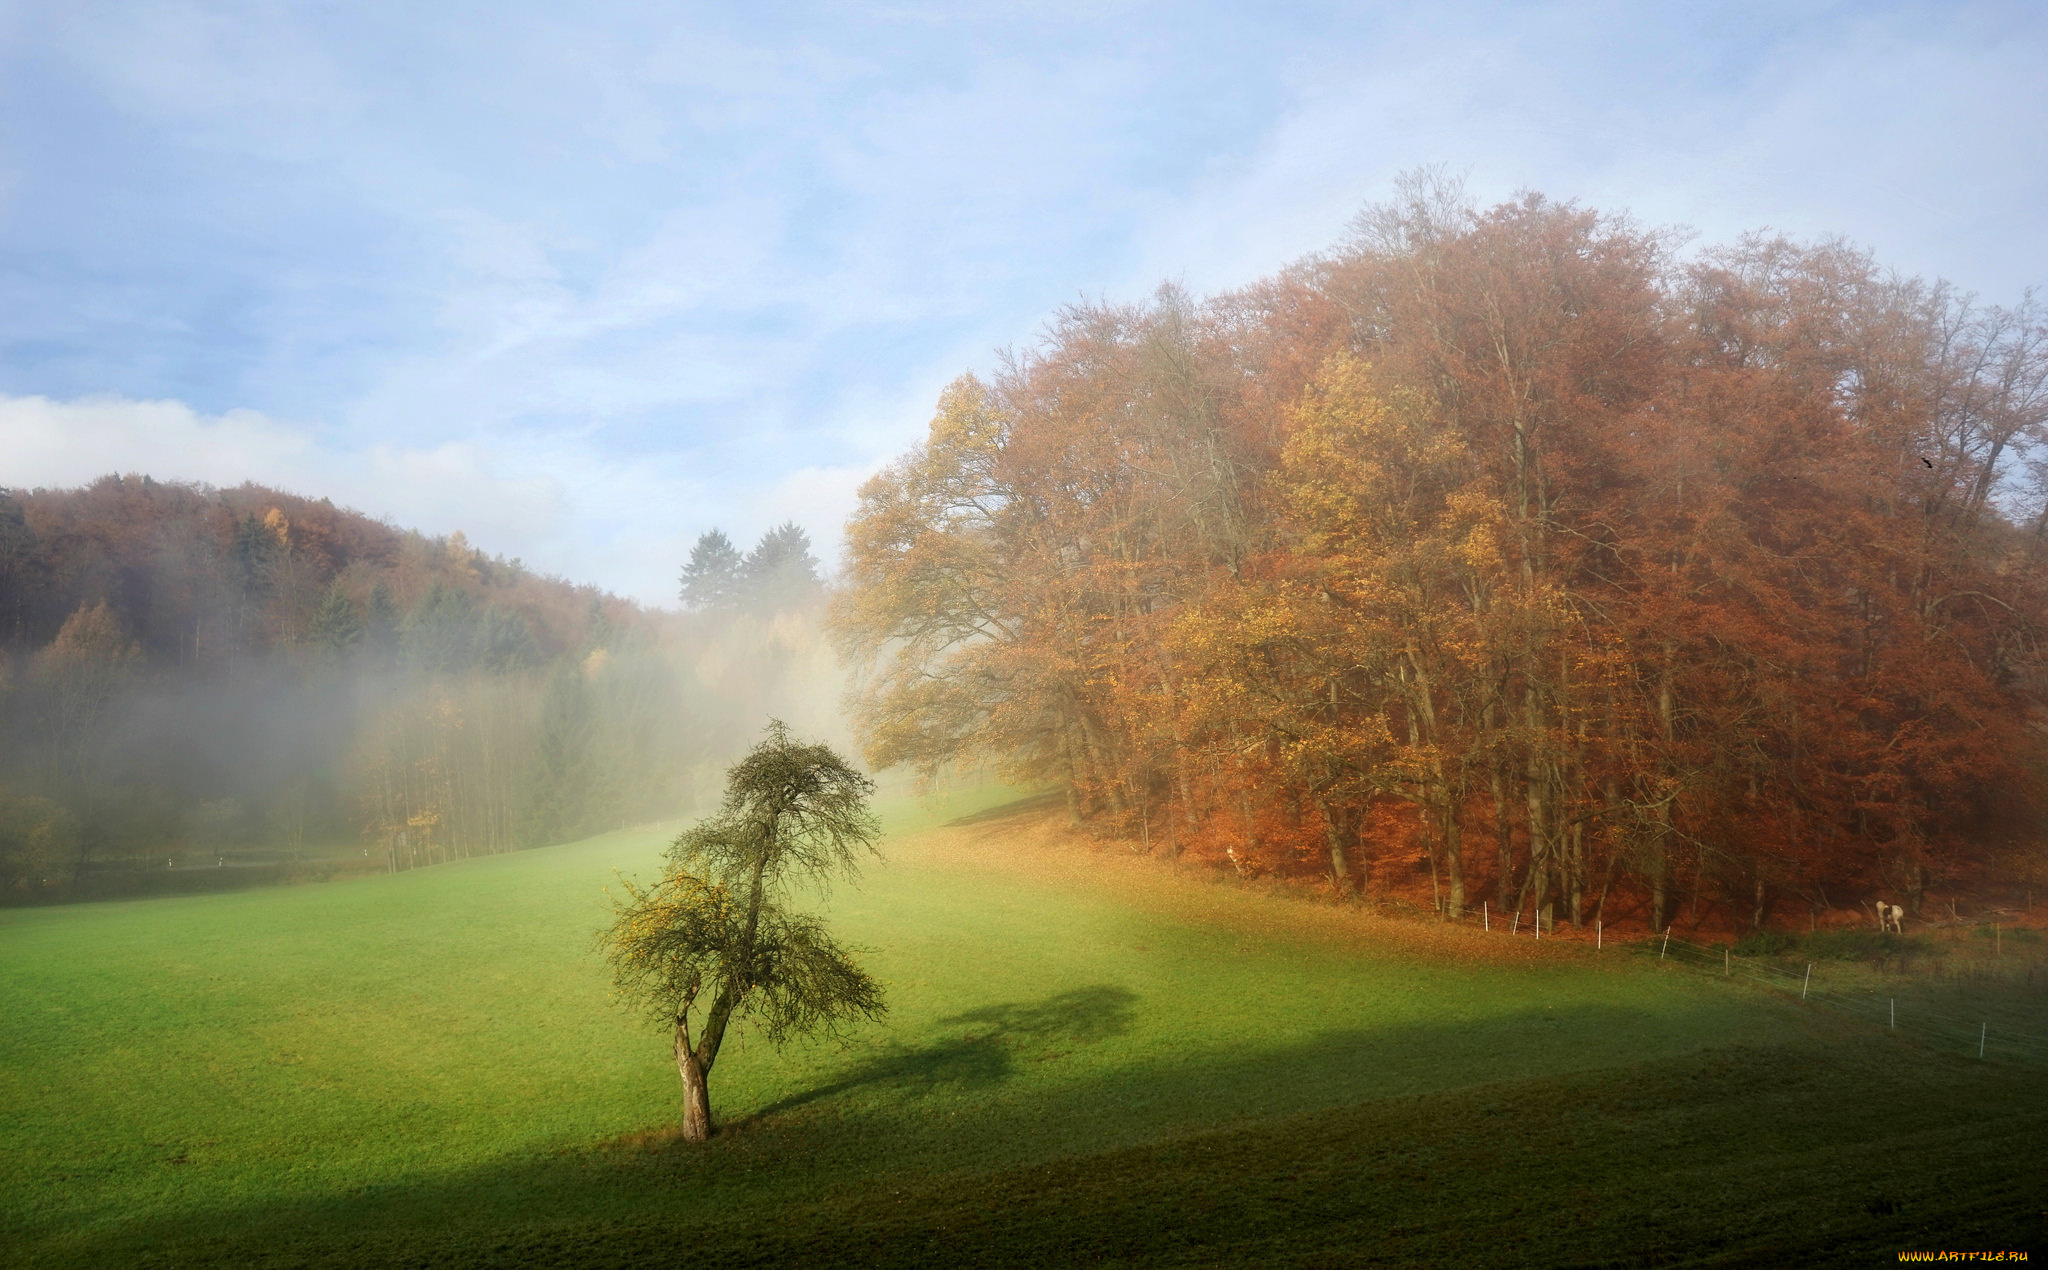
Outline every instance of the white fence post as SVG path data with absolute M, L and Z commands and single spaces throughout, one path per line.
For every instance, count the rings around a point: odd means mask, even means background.
M 1483 902 L 1482 913 L 1484 930 L 1490 932 L 1490 901 Z
M 1665 955 L 1668 950 L 1668 946 L 1670 939 L 1670 928 L 1668 924 L 1667 925 L 1662 946 L 1660 948 L 1660 960 L 1665 959 Z
M 1806 999 L 1808 986 L 1810 985 L 1810 980 L 1812 964 L 1808 962 L 1802 986 L 1802 1000 Z
M 1896 1030 L 1896 999 L 1890 999 L 1890 1021 L 1889 1025 L 1891 1030 Z
M 1596 951 L 1604 947 L 1604 928 L 1602 922 L 1596 918 Z
M 1984 1056 L 1985 1050 L 1985 1041 L 1988 1034 L 1988 1022 L 1980 1024 L 1980 1047 L 1979 1056 L 1981 1060 Z

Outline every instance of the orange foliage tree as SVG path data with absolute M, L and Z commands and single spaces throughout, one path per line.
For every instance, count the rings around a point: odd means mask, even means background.
M 1345 245 L 1246 291 L 1198 305 L 1168 288 L 1147 306 L 1075 308 L 989 384 L 965 377 L 946 390 L 926 442 L 868 484 L 848 529 L 848 570 L 833 629 L 863 672 L 855 704 L 871 762 L 937 769 L 974 757 L 1065 787 L 1074 818 L 1256 868 L 1325 874 L 1344 895 L 1370 884 L 1371 861 L 1395 852 L 1429 868 L 1436 905 L 1454 915 L 1479 900 L 1576 924 L 1635 915 L 1653 928 L 1710 911 L 1755 927 L 1781 906 L 1816 912 L 1881 891 L 1909 899 L 2025 854 L 2039 828 L 2042 548 L 2047 535 L 2048 331 L 2035 308 L 1982 309 L 1942 287 L 1891 278 L 1855 250 L 1757 238 L 1681 260 L 1657 234 L 1535 195 L 1483 212 L 1424 178 L 1360 218 Z

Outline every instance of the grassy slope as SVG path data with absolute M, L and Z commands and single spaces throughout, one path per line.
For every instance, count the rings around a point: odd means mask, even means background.
M 1811 1259 L 1913 1246 L 2024 1246 L 2040 1233 L 2048 1102 L 2041 1073 L 1925 1053 L 1762 995 L 1638 961 L 1356 918 L 1050 847 L 1029 821 L 898 836 L 863 888 L 834 897 L 835 920 L 892 988 L 892 1021 L 841 1046 L 727 1049 L 712 1086 L 727 1132 L 707 1149 L 684 1148 L 660 1131 L 678 1103 L 662 1036 L 608 1005 L 591 941 L 609 868 L 650 869 L 659 838 L 639 833 L 395 877 L 316 887 L 0 914 L 0 1256 L 36 1263 L 273 1258 L 280 1263 L 671 1261 L 680 1243 L 765 1262 L 840 1253 L 881 1261 L 1409 1260 L 1450 1254 L 1481 1262 Z

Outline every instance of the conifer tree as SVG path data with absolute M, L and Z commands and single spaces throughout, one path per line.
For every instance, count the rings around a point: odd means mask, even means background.
M 791 520 L 766 532 L 744 562 L 743 579 L 748 601 L 756 607 L 772 610 L 799 604 L 817 595 L 821 588 L 817 560 L 812 556 L 807 533 Z
M 744 564 L 742 556 L 723 532 L 714 528 L 699 537 L 682 572 L 680 597 L 686 606 L 695 611 L 718 611 L 732 607 L 739 602 Z
M 316 613 L 309 634 L 309 640 L 316 647 L 337 655 L 344 654 L 363 639 L 363 624 L 345 590 L 338 585 L 330 585 L 320 608 Z

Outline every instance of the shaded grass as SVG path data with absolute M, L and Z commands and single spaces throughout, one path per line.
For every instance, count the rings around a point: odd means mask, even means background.
M 1733 942 L 1732 951 L 1738 956 L 1805 957 L 1816 960 L 1876 960 L 1932 955 L 1938 951 L 1933 942 L 1925 938 L 1866 930 L 1830 930 L 1802 934 L 1777 931 L 1757 931 Z
M 1771 998 L 1626 959 L 1380 923 L 1049 847 L 1036 823 L 996 815 L 919 837 L 919 824 L 983 807 L 895 805 L 890 862 L 830 902 L 836 929 L 870 946 L 896 1013 L 849 1046 L 730 1047 L 712 1081 L 724 1133 L 705 1150 L 669 1137 L 678 1100 L 663 1038 L 608 1005 L 592 942 L 608 868 L 650 869 L 661 838 L 642 833 L 333 887 L 0 914 L 0 1007 L 11 1024 L 0 1037 L 0 1255 L 21 1262 L 532 1263 L 674 1259 L 679 1243 L 766 1262 L 871 1255 L 884 1261 L 1232 1260 L 1256 1250 L 1313 1261 L 1452 1252 L 1505 1264 L 1490 1248 L 1562 1249 L 1574 1229 L 1623 1262 L 1653 1260 L 1651 1238 L 1733 1224 L 1719 1248 L 1755 1249 L 1786 1194 L 1814 1206 L 1892 1197 L 1898 1221 L 2021 1222 L 2007 1187 L 2019 1134 L 2043 1127 L 2039 1074 L 1956 1064 Z
M 426 1191 L 384 1192 L 234 1215 L 91 1245 L 93 1258 L 139 1264 L 203 1261 L 258 1265 L 667 1265 L 706 1257 L 727 1265 L 828 1264 L 939 1265 L 1194 1264 L 1769 1265 L 1872 1264 L 1903 1248 L 2039 1247 L 2047 1169 L 2036 1146 L 2048 1120 L 2035 1084 L 2016 1070 L 1872 1050 L 1849 1058 L 1814 1045 L 1690 1052 L 1617 1071 L 1584 1072 L 1382 1099 L 1108 1150 L 923 1176 L 886 1171 L 798 1194 L 774 1182 L 806 1164 L 819 1135 L 734 1132 L 707 1150 L 659 1137 L 447 1179 Z M 1249 1056 L 1227 1074 L 1243 1081 L 1314 1057 L 1277 1050 Z M 1084 1112 L 1110 1093 L 1084 1088 L 1041 1109 L 1050 1116 Z M 830 1126 L 834 1137 L 863 1137 L 859 1118 Z
M 1926 1045 L 1974 1057 L 1989 1057 L 2048 1067 L 2048 976 L 2037 963 L 2022 956 L 1955 957 L 1957 948 L 1968 950 L 1967 935 L 1942 939 L 1853 931 L 1747 939 L 1735 945 L 1700 945 L 1651 937 L 1628 946 L 1638 956 L 1796 997 L 1815 1009 L 1838 1011 L 1875 1028 Z

